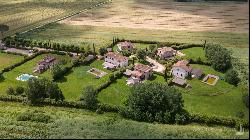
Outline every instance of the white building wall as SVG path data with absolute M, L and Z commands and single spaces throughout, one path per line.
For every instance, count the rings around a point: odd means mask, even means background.
M 172 70 L 172 74 L 176 77 L 178 77 L 184 79 L 188 76 L 188 72 L 183 69 L 179 67 L 173 67 Z
M 128 60 L 127 60 L 120 62 L 116 61 L 116 59 L 111 60 L 113 59 L 109 57 L 106 58 L 105 56 L 105 62 L 106 62 L 116 65 L 117 66 L 121 65 L 119 66 L 124 67 L 128 66 Z

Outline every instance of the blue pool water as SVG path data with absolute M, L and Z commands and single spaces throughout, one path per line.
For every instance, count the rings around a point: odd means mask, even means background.
M 38 77 L 36 76 L 35 76 L 27 74 L 22 74 L 21 76 L 17 77 L 17 80 L 23 81 L 27 81 L 31 78 L 34 77 Z

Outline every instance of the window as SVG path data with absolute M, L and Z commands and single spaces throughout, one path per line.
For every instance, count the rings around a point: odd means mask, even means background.
M 181 76 L 182 78 L 182 73 Z

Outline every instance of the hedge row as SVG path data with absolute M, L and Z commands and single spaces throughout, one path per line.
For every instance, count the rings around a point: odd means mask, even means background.
M 229 117 L 213 116 L 201 114 L 190 114 L 190 121 L 195 123 L 199 123 L 200 125 L 200 123 L 208 125 L 220 125 L 232 127 L 239 128 L 241 124 L 243 128 L 247 128 L 248 130 L 249 126 L 249 122 L 246 121 L 241 119 L 237 119 Z
M 104 104 L 99 104 L 98 106 L 98 110 L 105 112 L 113 112 L 118 113 L 120 109 L 120 107 L 114 105 Z
M 26 58 L 27 55 L 19 53 L 13 52 L 6 52 L 2 50 L 0 50 L 0 53 L 13 54 L 14 55 L 25 56 Z
M 225 126 L 238 128 L 241 126 L 244 128 L 248 129 L 249 127 L 249 122 L 245 120 L 227 117 L 215 116 L 206 115 L 202 114 L 196 114 L 190 114 L 190 122 L 192 123 L 196 123 L 210 125 L 221 125 Z M 86 107 L 82 102 L 66 101 L 56 101 L 52 99 L 46 99 L 36 104 L 39 105 L 43 105 L 61 107 L 76 108 L 81 109 L 85 109 Z M 98 110 L 106 112 L 115 112 L 115 113 L 119 112 L 120 108 L 120 107 L 113 105 L 103 104 L 99 104 L 98 106 Z M 26 98 L 25 97 L 17 96 L 0 96 L 0 101 L 18 102 L 22 102 L 26 101 Z
M 165 42 L 153 41 L 137 40 L 128 40 L 122 39 L 118 39 L 117 38 L 118 42 L 123 41 L 128 41 L 132 43 L 136 43 L 151 44 L 157 44 L 158 47 L 164 47 L 166 46 L 171 47 L 176 50 L 187 49 L 187 48 L 198 47 L 204 47 L 204 45 L 202 44 L 190 44 L 186 43 L 172 42 Z

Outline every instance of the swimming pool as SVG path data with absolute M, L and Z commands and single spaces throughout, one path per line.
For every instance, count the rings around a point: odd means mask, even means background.
M 22 81 L 28 81 L 29 79 L 33 77 L 37 78 L 39 77 L 31 75 L 27 74 L 23 74 L 21 75 L 15 79 Z

